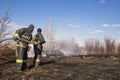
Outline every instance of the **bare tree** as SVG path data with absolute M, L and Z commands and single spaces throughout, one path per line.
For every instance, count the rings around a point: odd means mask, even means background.
M 86 40 L 85 44 L 85 48 L 88 54 L 104 54 L 104 48 L 105 50 L 104 45 L 101 44 L 103 43 L 99 41 L 101 40 L 97 39 L 90 38 Z
M 104 38 L 104 41 L 105 45 L 101 44 L 104 42 L 101 43 L 98 39 L 90 39 L 90 38 L 86 40 L 85 45 L 86 50 L 88 54 L 92 54 L 90 53 L 94 54 L 92 53 L 99 54 L 105 54 L 103 53 L 110 54 L 116 54 L 118 52 L 119 54 L 120 50 L 120 45 L 116 46 L 115 41 L 116 43 L 115 39 L 108 38 Z M 117 51 L 116 49 L 117 47 Z
M 10 34 L 11 33 L 7 31 L 8 26 L 9 28 L 8 24 L 12 21 L 9 20 L 11 16 L 11 10 L 9 8 L 0 18 L 0 41 L 6 37 L 6 36 Z M 3 43 L 0 43 L 0 48 L 3 49 L 4 48 L 6 50 L 8 46 L 9 45 L 7 44 L 11 42 L 7 42 Z
M 85 48 L 88 54 L 91 54 L 93 50 L 94 44 L 93 39 L 90 38 L 86 40 L 85 43 Z
M 8 28 L 8 24 L 10 23 L 10 19 L 9 21 L 11 14 L 11 12 L 9 8 L 1 18 L 0 21 L 0 40 L 5 37 L 5 36 L 9 34 L 10 33 L 5 30 Z
M 95 53 L 99 54 L 97 53 L 99 53 L 100 45 L 100 41 L 96 39 L 94 41 L 94 48 L 93 48 Z
M 115 40 L 110 38 L 104 38 L 105 43 L 106 47 L 106 53 L 109 54 L 115 54 L 116 53 L 116 49 Z
M 120 43 L 118 43 L 117 48 L 117 53 L 120 54 Z

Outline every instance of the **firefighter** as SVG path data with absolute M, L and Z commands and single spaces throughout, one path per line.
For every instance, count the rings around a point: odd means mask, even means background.
M 16 54 L 17 54 L 16 58 L 17 56 L 16 60 L 17 66 L 15 67 L 17 67 L 19 71 L 23 71 L 23 70 L 27 69 L 27 51 L 29 47 L 28 48 L 28 43 L 20 40 L 18 39 L 22 39 L 30 41 L 32 40 L 32 33 L 34 29 L 34 25 L 32 24 L 31 24 L 27 27 L 29 28 L 22 28 L 17 30 L 14 35 L 14 40 L 17 42 L 16 47 Z
M 37 67 L 38 66 L 40 62 L 40 58 L 42 57 L 43 45 L 45 42 L 45 40 L 41 32 L 42 32 L 42 29 L 40 28 L 37 29 L 37 34 L 33 37 L 33 41 L 37 43 L 35 44 L 34 45 L 34 53 L 35 53 L 33 61 L 33 67 Z

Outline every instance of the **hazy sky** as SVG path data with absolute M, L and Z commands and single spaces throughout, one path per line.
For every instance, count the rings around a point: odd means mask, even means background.
M 52 19 L 54 24 L 56 34 L 56 38 L 62 38 L 63 36 L 70 35 L 74 36 L 76 40 L 80 43 L 83 43 L 84 40 L 89 37 L 99 38 L 100 39 L 105 37 L 105 36 L 114 38 L 119 40 L 120 38 L 120 0 L 0 0 L 0 18 L 8 8 L 12 10 L 10 11 L 14 11 L 14 14 L 12 15 L 10 19 L 12 22 L 11 26 L 12 25 L 21 26 L 26 26 L 32 23 L 33 24 L 34 24 L 36 28 L 40 26 L 43 30 L 47 24 L 49 19 Z

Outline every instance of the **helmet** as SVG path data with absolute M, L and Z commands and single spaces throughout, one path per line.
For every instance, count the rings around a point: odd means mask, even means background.
M 39 28 L 38 27 L 37 32 L 42 32 L 42 30 L 43 29 Z
M 31 34 L 32 33 L 34 29 L 34 25 L 32 24 L 31 24 L 28 26 L 28 30 Z
M 34 29 L 34 25 L 32 24 L 30 24 L 28 28 L 30 28 Z

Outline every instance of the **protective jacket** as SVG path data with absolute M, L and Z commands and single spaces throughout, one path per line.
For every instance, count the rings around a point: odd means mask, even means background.
M 36 41 L 38 43 L 34 45 L 36 47 L 41 50 L 42 50 L 42 44 L 46 43 L 45 42 L 45 40 L 41 32 L 39 32 L 34 36 L 33 41 Z
M 32 35 L 31 30 L 30 32 L 28 28 L 22 28 L 18 30 L 15 32 L 14 38 L 16 42 L 17 40 L 16 49 L 16 55 L 17 53 L 16 63 L 18 64 L 17 68 L 19 69 L 17 70 L 25 70 L 27 67 L 27 63 L 26 65 L 27 61 L 27 55 L 28 47 L 28 43 L 23 41 L 21 41 L 17 38 L 21 38 L 25 40 L 31 41 L 32 39 Z
M 29 32 L 28 28 L 22 28 L 16 31 L 14 35 L 14 40 L 17 41 L 17 43 L 18 43 L 17 46 L 18 46 L 19 42 L 22 42 L 24 44 L 21 46 L 28 47 L 28 43 L 25 42 L 24 41 L 19 41 L 19 39 L 18 38 L 21 38 L 30 41 L 32 39 L 32 34 Z M 17 41 L 18 40 L 18 41 Z

